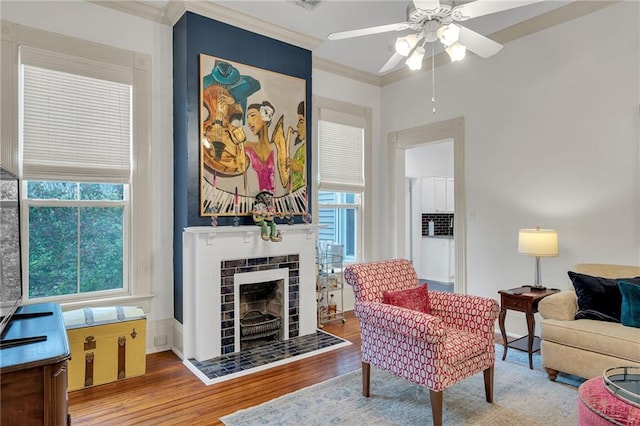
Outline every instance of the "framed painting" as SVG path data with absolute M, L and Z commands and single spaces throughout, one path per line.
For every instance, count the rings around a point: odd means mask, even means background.
M 307 183 L 306 96 L 306 80 L 203 54 L 200 56 L 200 216 L 251 216 L 256 197 L 260 199 L 265 193 L 271 195 L 276 214 L 280 218 L 306 214 L 308 207 Z

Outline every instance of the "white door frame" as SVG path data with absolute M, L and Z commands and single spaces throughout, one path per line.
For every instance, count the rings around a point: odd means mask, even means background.
M 405 150 L 429 143 L 437 142 L 448 139 L 453 139 L 454 147 L 454 215 L 455 272 L 454 289 L 456 293 L 466 293 L 466 215 L 465 192 L 465 162 L 464 157 L 465 135 L 465 125 L 463 116 L 452 119 L 389 133 L 388 138 L 389 178 L 389 198 L 391 202 L 391 241 L 395 241 L 395 245 L 392 249 L 392 256 L 406 258 L 405 243 L 406 238 L 404 221 L 405 213 Z

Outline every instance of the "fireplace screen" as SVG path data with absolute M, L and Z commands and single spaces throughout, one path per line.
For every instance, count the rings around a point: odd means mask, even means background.
M 276 340 L 281 340 L 282 334 L 283 302 L 283 292 L 284 280 L 275 280 L 266 282 L 240 285 L 240 338 L 241 350 L 258 346 L 267 341 Z

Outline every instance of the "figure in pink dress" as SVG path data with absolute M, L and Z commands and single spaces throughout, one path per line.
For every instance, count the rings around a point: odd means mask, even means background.
M 275 154 L 268 136 L 268 128 L 271 122 L 275 110 L 272 104 L 268 101 L 264 101 L 260 104 L 253 104 L 249 105 L 246 112 L 247 120 L 247 124 L 252 133 L 258 137 L 257 141 L 245 142 L 245 152 L 249 156 L 252 169 L 256 172 L 259 186 L 259 191 L 270 191 L 273 195 L 275 188 Z

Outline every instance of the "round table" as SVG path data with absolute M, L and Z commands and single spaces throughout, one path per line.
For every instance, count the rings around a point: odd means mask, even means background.
M 588 380 L 581 384 L 578 390 L 578 424 L 582 426 L 617 425 L 640 425 L 640 407 L 630 403 L 616 396 L 606 388 L 603 381 L 603 377 L 599 376 Z

